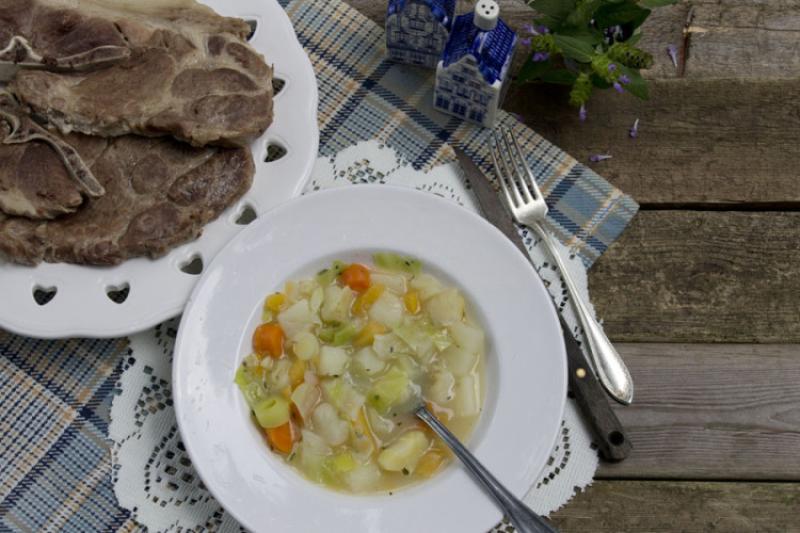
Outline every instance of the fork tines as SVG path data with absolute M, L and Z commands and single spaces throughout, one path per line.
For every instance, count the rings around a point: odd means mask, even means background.
M 512 131 L 505 128 L 499 128 L 493 132 L 494 145 L 491 150 L 491 156 L 498 179 L 511 209 L 522 207 L 528 204 L 544 204 L 544 200 L 532 172 Z

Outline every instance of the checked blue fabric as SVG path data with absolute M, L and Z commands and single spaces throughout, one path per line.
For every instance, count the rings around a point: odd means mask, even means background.
M 129 514 L 117 504 L 112 487 L 110 444 L 107 438 L 110 405 L 121 371 L 130 355 L 127 339 L 75 339 L 48 341 L 26 338 L 0 330 L 0 531 L 55 531 L 84 532 L 140 530 Z M 436 112 L 432 106 L 432 73 L 386 61 L 384 30 L 339 0 L 281 0 L 316 70 L 320 93 L 319 122 L 321 137 L 320 154 L 328 157 L 363 140 L 380 139 L 419 169 L 428 169 L 454 159 L 449 144 L 458 143 L 488 172 L 487 131 Z M 524 149 L 550 208 L 550 229 L 577 252 L 588 267 L 613 243 L 636 213 L 637 204 L 598 175 L 504 112 L 500 124 L 513 129 Z

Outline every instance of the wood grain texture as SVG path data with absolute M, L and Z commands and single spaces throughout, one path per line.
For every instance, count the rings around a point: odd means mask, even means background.
M 610 338 L 617 342 L 722 342 L 791 343 L 800 342 L 800 246 L 800 212 L 783 212 L 640 211 L 621 237 L 597 262 L 589 272 L 589 284 L 593 302 Z
M 635 383 L 634 403 L 629 407 L 616 406 L 615 410 L 633 445 L 633 450 L 627 459 L 619 463 L 602 463 L 597 475 L 601 478 L 685 479 L 706 480 L 800 480 L 800 345 L 662 344 L 617 344 L 618 349 L 628 365 Z
M 706 0 L 692 3 L 695 9 L 690 31 L 690 44 L 685 76 L 691 78 L 744 78 L 756 80 L 781 78 L 796 79 L 800 73 L 800 3 L 796 0 L 773 0 L 756 2 L 751 0 Z
M 592 166 L 601 175 L 643 204 L 714 204 L 733 207 L 742 204 L 773 203 L 797 204 L 800 200 L 797 164 L 800 159 L 800 80 L 791 81 L 753 82 L 726 80 L 673 80 L 650 81 L 651 99 L 646 101 L 613 92 L 596 92 L 588 106 L 589 118 L 584 124 L 579 122 L 576 110 L 567 104 L 567 92 L 561 88 L 537 86 L 512 87 L 503 107 L 522 116 L 527 124 L 562 149 L 587 164 L 590 153 L 609 153 L 614 158 Z M 629 130 L 636 117 L 640 119 L 639 137 L 629 138 Z
M 654 61 L 652 68 L 642 72 L 647 79 L 669 79 L 677 77 L 681 71 L 682 66 L 686 59 L 685 55 L 682 51 L 684 39 L 684 30 L 690 6 L 687 2 L 681 2 L 675 5 L 654 9 L 641 28 L 642 37 L 637 46 L 652 54 Z M 677 68 L 673 63 L 667 52 L 668 44 L 674 44 L 679 50 Z
M 576 110 L 567 104 L 567 87 L 533 85 L 512 87 L 503 108 L 520 115 L 532 128 L 581 161 L 588 162 L 589 154 L 610 153 L 614 158 L 594 166 L 599 173 L 643 204 L 708 204 L 734 207 L 741 204 L 800 205 L 796 165 L 800 158 L 800 142 L 796 142 L 800 124 L 800 79 L 747 79 L 733 80 L 705 79 L 732 74 L 728 66 L 716 71 L 722 59 L 703 49 L 718 33 L 736 41 L 736 32 L 725 30 L 720 24 L 744 24 L 745 13 L 773 13 L 762 5 L 724 3 L 694 4 L 694 20 L 711 28 L 701 37 L 692 33 L 687 70 L 692 79 L 676 79 L 676 71 L 665 51 L 667 43 L 681 44 L 689 3 L 657 9 L 645 24 L 642 46 L 654 54 L 656 65 L 649 71 L 651 99 L 647 101 L 609 91 L 596 91 L 589 105 L 589 121 L 580 124 Z M 800 57 L 799 39 L 792 47 L 782 40 L 784 35 L 793 34 L 792 9 L 788 9 L 789 20 L 782 22 L 771 15 L 754 18 L 765 51 L 774 45 Z M 532 10 L 519 0 L 502 1 L 503 16 L 516 28 L 531 20 Z M 372 0 L 348 0 L 352 5 L 382 25 L 386 3 Z M 762 58 L 757 64 L 775 71 L 773 78 L 785 77 L 785 67 Z M 750 78 L 751 63 L 739 59 L 737 77 Z M 640 137 L 634 141 L 627 133 L 636 118 L 640 119 Z M 766 2 L 777 10 L 785 0 Z M 695 55 L 694 45 L 702 47 Z M 720 20 L 712 27 L 711 20 Z
M 553 520 L 563 533 L 644 532 L 737 532 L 784 533 L 797 530 L 800 516 L 800 484 L 743 483 L 607 481 L 598 481 L 586 491 L 577 495 L 567 506 L 553 515 Z

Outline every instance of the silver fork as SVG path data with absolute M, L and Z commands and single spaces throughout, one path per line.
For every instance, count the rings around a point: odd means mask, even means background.
M 626 405 L 631 403 L 633 398 L 633 383 L 629 372 L 623 361 L 599 325 L 578 293 L 558 252 L 550 235 L 545 229 L 544 224 L 548 208 L 531 171 L 512 132 L 500 128 L 500 133 L 494 132 L 494 146 L 491 153 L 495 170 L 510 210 L 515 220 L 531 229 L 537 233 L 557 265 L 568 288 L 574 307 L 583 327 L 597 374 L 602 384 L 617 401 Z

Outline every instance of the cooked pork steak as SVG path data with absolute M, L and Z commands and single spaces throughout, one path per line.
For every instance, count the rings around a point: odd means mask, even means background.
M 10 215 L 17 215 L 37 219 L 50 219 L 64 214 L 73 212 L 82 205 L 84 198 L 82 187 L 73 179 L 59 154 L 50 143 L 38 140 L 23 143 L 13 144 L 0 144 L 0 211 Z M 90 158 L 100 154 L 93 149 L 98 144 L 82 141 L 84 158 Z M 4 136 L 4 123 L 0 121 L 0 137 Z
M 83 195 L 100 196 L 105 192 L 75 148 L 57 134 L 46 130 L 34 122 L 17 104 L 11 95 L 0 89 L 0 210 L 7 214 L 48 219 L 73 211 L 83 202 Z M 93 155 L 86 150 L 87 157 Z
M 147 138 L 132 135 L 109 139 L 72 134 L 67 139 L 91 165 L 91 169 L 107 191 L 103 197 L 86 199 L 84 206 L 76 212 L 48 221 L 39 221 L 0 214 L 0 255 L 14 262 L 31 265 L 44 261 L 99 265 L 114 265 L 130 257 L 143 256 L 158 257 L 176 246 L 199 236 L 204 225 L 215 218 L 249 189 L 254 171 L 250 150 L 243 148 L 195 148 L 168 138 Z
M 80 16 L 74 10 L 66 9 L 66 2 L 52 3 L 52 8 L 44 8 L 30 0 L 0 0 L 0 62 L 25 67 L 36 67 L 54 70 L 74 70 L 99 66 L 122 59 L 130 55 L 130 49 L 124 37 L 111 21 L 89 16 Z
M 20 2 L 29 8 L 16 6 L 19 0 L 0 0 L 0 4 L 14 4 L 2 15 L 16 21 L 4 39 L 22 38 L 31 44 L 32 51 L 46 57 L 71 57 L 76 54 L 99 54 L 105 59 L 112 47 L 127 46 L 126 53 L 105 66 L 83 64 L 84 69 L 75 71 L 30 69 L 19 70 L 9 87 L 19 100 L 64 132 L 74 131 L 103 136 L 116 136 L 133 133 L 151 136 L 168 134 L 197 146 L 209 144 L 243 146 L 262 133 L 272 121 L 272 70 L 245 41 L 251 27 L 243 20 L 222 17 L 192 0 L 141 0 L 137 1 L 85 0 L 29 0 Z

